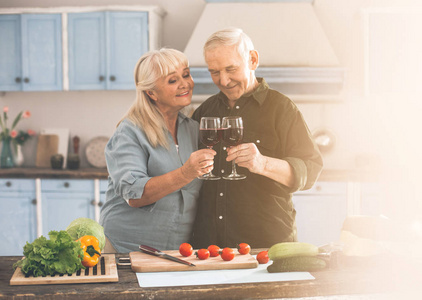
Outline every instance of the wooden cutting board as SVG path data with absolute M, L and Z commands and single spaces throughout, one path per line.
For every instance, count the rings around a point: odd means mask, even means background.
M 42 167 L 46 168 L 51 167 L 51 156 L 58 153 L 59 145 L 59 136 L 57 135 L 43 134 L 45 135 L 39 135 L 38 138 L 37 150 L 36 163 L 36 167 Z
M 138 252 L 133 252 L 129 253 L 131 262 L 131 267 L 134 272 L 157 272 L 180 271 L 194 271 L 211 270 L 234 269 L 245 269 L 256 268 L 258 264 L 257 260 L 249 254 L 245 255 L 240 255 L 234 248 L 236 255 L 232 261 L 224 261 L 220 256 L 216 257 L 210 257 L 205 260 L 198 259 L 194 254 L 189 257 L 183 257 L 178 250 L 174 250 L 162 251 L 165 253 L 190 262 L 196 265 L 194 267 L 189 266 L 156 256 L 144 253 L 140 251 Z
M 43 276 L 36 277 L 30 276 L 26 277 L 22 272 L 20 268 L 16 269 L 10 281 L 10 285 L 31 285 L 54 284 L 71 284 L 82 283 L 105 282 L 118 282 L 118 273 L 114 254 L 102 254 L 100 262 L 96 266 L 81 270 L 70 275 L 58 275 L 41 277 Z

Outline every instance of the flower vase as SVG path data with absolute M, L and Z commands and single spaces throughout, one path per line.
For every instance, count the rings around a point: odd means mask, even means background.
M 0 168 L 10 168 L 14 167 L 14 163 L 12 150 L 11 145 L 11 139 L 9 138 L 4 138 L 2 142 L 2 148 L 0 156 Z
M 16 144 L 16 150 L 14 156 L 14 165 L 17 167 L 21 167 L 23 165 L 24 161 L 24 157 L 22 151 L 22 146 L 18 144 L 17 146 Z

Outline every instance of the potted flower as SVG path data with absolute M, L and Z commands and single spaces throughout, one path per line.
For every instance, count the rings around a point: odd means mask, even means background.
M 9 129 L 7 125 L 9 108 L 6 105 L 3 109 L 3 119 L 0 114 L 0 125 L 1 129 L 0 136 L 0 141 L 2 142 L 2 146 L 0 154 L 0 168 L 10 168 L 14 166 L 15 162 L 12 151 L 12 146 L 11 142 L 13 142 L 15 146 L 15 151 L 18 155 L 17 156 L 21 155 L 20 148 L 35 132 L 31 130 L 25 132 L 21 130 L 19 131 L 14 129 L 22 118 L 29 118 L 31 115 L 29 111 L 21 111 L 15 118 L 10 128 Z M 23 163 L 23 156 L 21 162 L 19 157 L 19 164 Z

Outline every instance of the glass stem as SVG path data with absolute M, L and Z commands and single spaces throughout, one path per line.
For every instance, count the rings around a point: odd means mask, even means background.
M 232 173 L 233 175 L 237 175 L 236 164 L 235 165 L 235 160 L 232 160 Z

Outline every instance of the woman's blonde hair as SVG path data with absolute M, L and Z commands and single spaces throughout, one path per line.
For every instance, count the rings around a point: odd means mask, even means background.
M 174 49 L 163 48 L 159 50 L 156 50 L 145 53 L 138 61 L 134 70 L 134 77 L 136 88 L 136 99 L 124 117 L 119 122 L 117 126 L 126 118 L 139 127 L 143 129 L 150 143 L 153 147 L 162 146 L 168 148 L 168 140 L 167 136 L 168 132 L 163 116 L 156 104 L 147 94 L 147 91 L 154 90 L 157 80 L 175 71 L 182 66 L 190 67 L 187 57 L 181 52 Z

